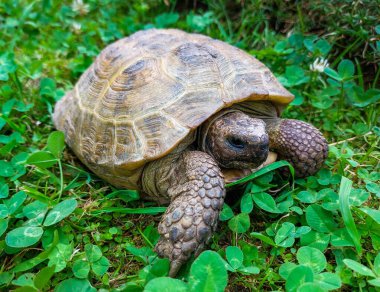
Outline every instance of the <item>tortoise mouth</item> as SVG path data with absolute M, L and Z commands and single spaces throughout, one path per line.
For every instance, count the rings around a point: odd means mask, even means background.
M 276 161 L 277 159 L 277 153 L 273 152 L 270 151 L 267 157 L 267 158 L 262 164 L 255 168 L 246 168 L 242 169 L 232 168 L 222 168 L 222 172 L 224 176 L 225 182 L 226 184 L 234 182 L 247 176 L 270 164 Z

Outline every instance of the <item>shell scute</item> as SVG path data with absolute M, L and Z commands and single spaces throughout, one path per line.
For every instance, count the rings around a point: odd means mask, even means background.
M 121 164 L 125 161 L 129 159 L 137 160 L 142 158 L 138 154 L 138 149 L 142 146 L 141 142 L 136 135 L 133 130 L 133 123 L 124 123 L 122 124 L 117 124 L 115 130 L 116 137 L 115 154 L 116 161 L 115 164 Z M 130 157 L 135 153 L 136 157 Z
M 171 145 L 189 133 L 189 129 L 180 125 L 173 119 L 161 113 L 151 113 L 153 114 L 146 115 L 140 118 L 135 121 L 135 126 L 139 131 L 144 138 L 145 146 L 144 152 L 146 157 L 158 156 L 163 154 L 166 150 L 167 145 Z
M 177 120 L 182 125 L 184 125 L 190 128 L 193 128 L 200 124 L 213 114 L 219 110 L 224 107 L 224 103 L 221 97 L 221 93 L 215 88 L 208 89 L 199 90 L 193 90 L 188 92 L 178 99 L 173 103 L 164 109 L 165 112 L 169 114 Z
M 247 73 L 241 72 L 243 73 L 236 74 L 233 85 L 232 84 L 233 89 L 232 91 L 234 94 L 233 98 L 237 96 L 248 96 L 252 95 L 253 88 L 255 92 L 255 98 L 259 99 L 263 99 L 270 94 L 265 86 L 264 86 L 261 72 L 245 72 Z
M 204 87 L 209 86 L 216 87 L 220 82 L 220 77 L 214 59 L 205 47 L 199 44 L 190 43 L 186 43 L 176 48 L 174 51 L 169 53 L 163 61 L 164 66 L 169 76 L 171 76 L 183 84 L 187 87 Z
M 101 104 L 99 107 L 99 114 L 106 118 L 112 118 L 119 121 L 127 119 L 131 122 L 143 114 L 158 111 L 169 103 L 180 97 L 186 91 L 183 85 L 162 72 L 159 68 L 157 60 L 153 59 L 148 60 L 142 60 L 139 65 L 135 64 L 125 69 L 125 73 L 119 75 L 111 84 L 109 89 L 101 100 Z
M 113 160 L 113 155 L 114 141 L 115 137 L 114 128 L 113 124 L 107 122 L 103 122 L 89 112 L 83 114 L 81 127 L 78 130 L 80 134 L 76 135 L 81 138 L 77 140 L 74 147 L 79 149 L 81 151 L 81 155 L 85 158 L 85 160 L 92 164 L 111 164 Z
M 92 108 L 94 104 L 98 102 L 100 94 L 106 90 L 108 86 L 108 80 L 99 78 L 95 73 L 93 64 L 88 70 L 83 73 L 81 77 L 76 86 L 76 97 L 83 108 Z

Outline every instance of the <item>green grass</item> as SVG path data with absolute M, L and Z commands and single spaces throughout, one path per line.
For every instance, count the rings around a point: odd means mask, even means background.
M 309 4 L 253 1 L 87 1 L 80 7 L 66 1 L 7 1 L 0 2 L 0 289 L 22 291 L 54 290 L 65 291 L 71 286 L 80 291 L 90 288 L 124 291 L 159 290 L 163 287 L 197 291 L 222 290 L 226 285 L 229 291 L 243 290 L 322 291 L 338 289 L 349 290 L 374 291 L 380 287 L 380 240 L 379 103 L 380 17 L 377 1 L 359 1 L 354 4 L 344 1 L 313 1 Z M 252 177 L 244 189 L 230 191 L 220 218 L 221 222 L 209 245 L 210 250 L 182 268 L 177 281 L 167 279 L 168 261 L 157 257 L 152 248 L 158 238 L 157 226 L 164 207 L 139 199 L 135 191 L 115 189 L 89 172 L 64 145 L 62 134 L 53 130 L 51 115 L 55 102 L 72 87 L 97 54 L 108 44 L 141 29 L 152 27 L 176 27 L 187 31 L 203 33 L 240 47 L 264 62 L 296 97 L 283 116 L 310 122 L 320 129 L 330 143 L 328 159 L 323 169 L 313 177 L 293 181 L 282 177 L 271 167 Z M 328 59 L 329 67 L 322 72 L 312 70 L 311 66 L 317 58 Z

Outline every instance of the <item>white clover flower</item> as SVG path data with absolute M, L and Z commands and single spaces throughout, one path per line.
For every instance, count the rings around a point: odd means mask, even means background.
M 313 71 L 318 72 L 322 72 L 327 68 L 329 67 L 329 63 L 328 63 L 327 59 L 322 58 L 318 58 L 312 63 L 314 64 L 310 64 L 310 70 Z
M 83 0 L 74 0 L 72 6 L 72 10 L 75 12 L 81 14 L 79 15 L 84 15 L 88 13 L 89 11 L 89 5 L 84 3 L 83 4 Z
M 72 30 L 75 32 L 73 33 L 79 34 L 81 31 L 81 24 L 77 22 L 73 22 L 72 25 Z

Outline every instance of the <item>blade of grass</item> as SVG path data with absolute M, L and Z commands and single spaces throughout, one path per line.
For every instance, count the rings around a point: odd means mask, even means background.
M 50 204 L 51 199 L 35 189 L 25 185 L 21 187 L 21 190 L 25 191 L 28 195 L 36 200 L 37 200 L 43 203 Z
M 364 81 L 362 69 L 360 63 L 356 57 L 355 60 L 355 61 L 358 74 L 357 74 L 359 86 L 363 88 L 364 88 Z
M 154 246 L 151 242 L 147 236 L 145 236 L 145 235 L 138 226 L 137 229 L 140 234 L 145 240 L 150 247 L 151 248 L 152 248 L 153 250 Z
M 348 46 L 347 47 L 340 55 L 336 58 L 335 59 L 330 66 L 332 68 L 334 68 L 343 58 L 350 50 L 354 48 L 356 49 L 357 46 L 361 45 L 362 41 L 360 38 L 357 38 L 355 41 Z
M 167 207 L 157 207 L 137 208 L 132 208 L 112 207 L 108 207 L 110 208 L 106 208 L 95 210 L 90 212 L 91 215 L 99 215 L 105 213 L 112 213 L 133 214 L 145 214 L 156 215 L 156 214 L 165 212 L 166 208 Z
M 352 187 L 352 181 L 347 178 L 342 176 L 339 193 L 339 203 L 340 209 L 344 223 L 347 229 L 347 231 L 352 239 L 358 253 L 362 253 L 362 248 L 360 242 L 360 235 L 357 230 L 352 214 L 350 209 L 349 198 Z
M 90 173 L 89 173 L 86 171 L 82 169 L 66 163 L 63 163 L 64 166 L 75 170 L 78 171 L 78 175 L 84 174 L 86 177 L 86 183 L 90 183 L 92 179 Z
M 59 192 L 51 196 L 52 200 L 53 199 L 58 195 L 58 200 L 59 202 L 62 195 L 64 188 L 63 173 L 62 164 L 60 159 L 57 159 L 60 172 L 59 184 L 60 186 Z
M 375 77 L 373 81 L 372 88 L 376 88 L 377 87 L 377 83 L 380 75 L 380 69 L 378 69 L 376 73 Z
M 282 161 L 277 161 L 268 165 L 253 173 L 249 175 L 234 182 L 230 183 L 226 185 L 227 188 L 238 185 L 244 184 L 258 177 L 276 169 L 283 167 L 288 167 L 292 177 L 292 181 L 294 181 L 294 169 L 290 163 L 286 161 L 280 160 Z
M 276 244 L 271 238 L 264 235 L 258 232 L 254 232 L 250 233 L 251 236 L 260 240 L 272 246 L 276 247 Z

